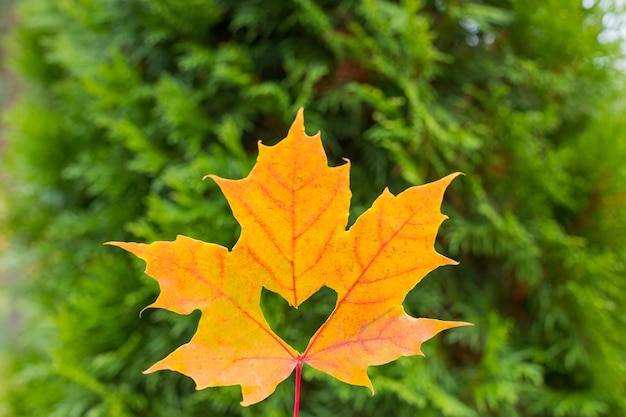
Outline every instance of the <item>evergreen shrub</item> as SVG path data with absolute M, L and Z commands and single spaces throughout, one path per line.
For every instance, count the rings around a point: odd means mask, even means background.
M 473 0 L 363 0 L 226 1 L 222 0 L 21 0 L 18 6 L 18 26 L 11 36 L 13 61 L 25 87 L 21 99 L 4 118 L 10 131 L 3 161 L 7 232 L 12 245 L 3 258 L 20 296 L 12 299 L 12 309 L 19 311 L 19 334 L 9 342 L 6 389 L 7 416 L 290 416 L 294 389 L 288 380 L 268 400 L 247 408 L 239 407 L 239 387 L 215 388 L 195 392 L 192 380 L 168 371 L 144 376 L 140 372 L 191 337 L 199 315 L 181 316 L 159 310 L 138 311 L 155 299 L 158 285 L 142 273 L 144 264 L 101 242 L 173 240 L 178 233 L 231 247 L 239 229 L 216 185 L 200 179 L 210 172 L 226 178 L 243 178 L 255 161 L 257 140 L 271 145 L 284 136 L 299 106 L 304 106 L 308 133 L 320 130 L 332 164 L 352 161 L 353 218 L 368 207 L 386 185 L 394 192 L 458 171 L 466 173 L 448 189 L 443 210 L 450 217 L 440 232 L 439 251 L 462 262 L 430 274 L 405 300 L 410 315 L 472 321 L 477 327 L 455 330 L 424 344 L 427 359 L 409 358 L 369 370 L 377 393 L 337 382 L 310 369 L 304 371 L 301 416 L 626 416 L 625 302 L 626 214 L 625 190 L 626 130 L 623 75 L 615 70 L 618 46 L 598 41 L 607 5 L 581 0 Z M 332 292 L 327 290 L 295 312 L 266 292 L 262 302 L 274 328 L 289 341 L 306 341 L 332 308 Z

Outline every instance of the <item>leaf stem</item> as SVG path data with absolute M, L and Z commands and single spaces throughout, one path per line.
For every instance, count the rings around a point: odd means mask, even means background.
M 300 356 L 297 361 L 296 367 L 295 382 L 295 389 L 294 408 L 294 412 L 293 416 L 298 417 L 299 412 L 300 398 L 301 377 L 302 371 L 303 362 Z

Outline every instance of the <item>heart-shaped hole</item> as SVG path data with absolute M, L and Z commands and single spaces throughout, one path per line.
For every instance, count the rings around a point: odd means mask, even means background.
M 260 305 L 264 315 L 272 330 L 286 342 L 299 352 L 303 352 L 306 348 L 311 337 L 328 318 L 334 309 L 337 301 L 337 292 L 327 287 L 323 287 L 314 294 L 296 309 L 289 305 L 289 303 L 278 294 L 263 288 Z

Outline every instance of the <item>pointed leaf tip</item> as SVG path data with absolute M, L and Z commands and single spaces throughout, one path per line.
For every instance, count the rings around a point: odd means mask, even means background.
M 297 112 L 296 116 L 288 132 L 289 137 L 290 136 L 305 133 L 304 118 L 304 107 L 300 107 Z

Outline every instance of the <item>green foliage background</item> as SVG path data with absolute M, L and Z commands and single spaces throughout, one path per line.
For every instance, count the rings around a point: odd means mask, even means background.
M 308 133 L 320 130 L 332 164 L 352 160 L 353 217 L 364 211 L 386 185 L 394 192 L 459 170 L 467 173 L 448 190 L 443 211 L 450 216 L 439 236 L 440 251 L 462 262 L 460 266 L 441 268 L 430 275 L 406 298 L 406 308 L 412 315 L 471 321 L 476 327 L 455 329 L 425 344 L 427 359 L 412 357 L 370 370 L 377 395 L 305 369 L 301 416 L 626 416 L 626 287 L 623 271 L 626 259 L 626 129 L 623 74 L 616 70 L 617 45 L 598 42 L 605 10 L 593 2 L 542 0 L 478 1 L 295 0 L 291 1 L 159 0 L 21 0 L 18 5 L 18 24 L 10 39 L 15 68 L 22 80 L 23 95 L 4 118 L 9 130 L 3 164 L 6 231 L 11 246 L 4 255 L 5 274 L 13 283 L 11 336 L 7 342 L 3 413 L 7 416 L 290 416 L 294 381 L 283 383 L 269 400 L 247 408 L 239 407 L 239 387 L 216 388 L 195 392 L 192 380 L 169 371 L 143 376 L 141 371 L 190 338 L 199 316 L 183 317 L 161 310 L 138 312 L 156 297 L 157 284 L 142 274 L 143 263 L 101 242 L 112 240 L 173 240 L 177 233 L 230 246 L 235 242 L 239 229 L 216 185 L 200 179 L 209 172 L 228 178 L 243 178 L 255 161 L 257 140 L 271 144 L 284 137 L 298 107 L 304 106 Z M 274 328 L 288 340 L 306 340 L 332 308 L 332 292 L 326 290 L 295 312 L 268 293 L 262 299 Z

